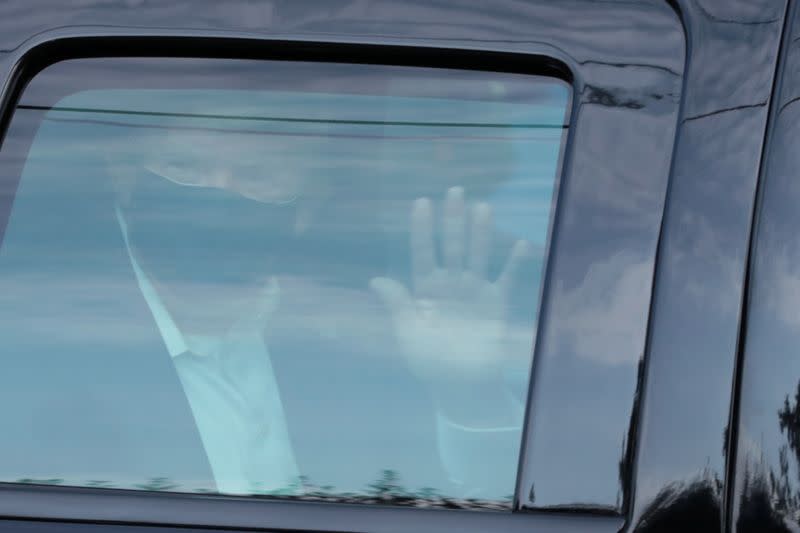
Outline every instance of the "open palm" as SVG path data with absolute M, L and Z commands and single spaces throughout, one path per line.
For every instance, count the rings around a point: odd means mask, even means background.
M 489 281 L 487 273 L 491 247 L 492 213 L 488 203 L 478 203 L 469 210 L 465 204 L 463 188 L 455 187 L 448 190 L 442 209 L 442 263 L 437 262 L 434 240 L 434 219 L 432 202 L 426 198 L 415 200 L 411 214 L 411 250 L 413 291 L 394 279 L 374 277 L 369 284 L 390 312 L 398 342 L 413 372 L 425 380 L 479 380 L 499 368 L 498 359 L 502 354 L 507 332 L 507 310 L 512 281 L 529 249 L 526 241 L 516 241 L 501 275 L 494 281 Z

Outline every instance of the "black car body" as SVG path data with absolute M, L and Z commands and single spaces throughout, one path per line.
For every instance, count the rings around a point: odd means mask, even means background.
M 793 531 L 800 527 L 800 406 L 797 303 L 792 261 L 797 255 L 796 123 L 800 14 L 792 0 L 471 1 L 463 0 L 305 0 L 301 2 L 94 0 L 77 2 L 6 0 L 0 4 L 0 140 L 28 81 L 45 67 L 71 58 L 170 57 L 265 59 L 395 65 L 548 75 L 564 80 L 573 88 L 569 133 L 557 179 L 558 189 L 543 284 L 523 444 L 512 512 L 404 508 L 372 504 L 271 500 L 14 484 L 0 484 L 0 531 L 241 531 L 629 531 Z M 15 192 L 4 184 L 0 210 L 6 220 Z M 594 363 L 576 363 L 586 348 L 598 353 Z

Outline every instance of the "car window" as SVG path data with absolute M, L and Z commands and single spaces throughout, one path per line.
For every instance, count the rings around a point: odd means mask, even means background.
M 19 101 L 0 154 L 4 198 L 13 198 L 0 248 L 0 366 L 0 480 L 7 482 L 453 507 L 509 508 L 514 492 L 542 274 L 560 154 L 567 130 L 570 87 L 559 79 L 531 75 L 411 67 L 304 62 L 118 58 L 70 60 L 50 66 L 33 79 Z

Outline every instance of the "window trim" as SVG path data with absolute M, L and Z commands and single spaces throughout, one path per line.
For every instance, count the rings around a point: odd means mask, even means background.
M 550 76 L 571 84 L 574 96 L 582 91 L 583 85 L 571 60 L 550 47 L 542 46 L 542 53 L 520 53 L 489 49 L 474 50 L 394 44 L 386 44 L 385 40 L 366 41 L 301 40 L 254 36 L 237 32 L 209 31 L 113 30 L 74 27 L 46 32 L 29 41 L 12 54 L 11 65 L 4 84 L 0 88 L 0 146 L 4 138 L 17 101 L 31 79 L 48 66 L 70 59 L 130 57 L 177 57 L 334 62 L 356 64 L 423 67 Z M 567 115 L 568 120 L 575 107 L 574 98 Z
M 180 526 L 186 527 L 253 528 L 281 531 L 349 532 L 392 533 L 399 531 L 441 533 L 457 531 L 467 533 L 484 533 L 488 531 L 500 531 L 511 533 L 582 531 L 589 533 L 617 533 L 624 524 L 624 517 L 582 512 L 489 512 L 469 510 L 449 510 L 265 499 L 138 491 L 134 490 L 10 484 L 0 484 L 0 516 L 11 518 L 34 518 L 38 520 L 57 520 Z

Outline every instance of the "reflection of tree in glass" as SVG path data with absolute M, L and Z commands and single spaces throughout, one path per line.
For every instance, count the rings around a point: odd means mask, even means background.
M 86 482 L 85 486 L 95 488 L 114 488 L 114 484 L 109 481 L 103 480 L 90 480 Z
M 493 500 L 473 498 L 452 498 L 442 495 L 436 488 L 428 487 L 413 490 L 403 486 L 400 474 L 393 469 L 383 469 L 376 480 L 368 483 L 364 489 L 358 492 L 341 492 L 331 485 L 317 485 L 307 476 L 301 476 L 286 490 L 264 492 L 255 495 L 258 497 L 323 502 L 390 505 L 431 508 L 474 509 L 507 511 L 511 509 L 513 494 L 501 500 Z
M 800 382 L 798 382 L 794 397 L 794 405 L 790 404 L 788 393 L 784 400 L 784 405 L 778 413 L 780 432 L 786 435 L 788 445 L 794 454 L 800 465 Z
M 736 526 L 741 533 L 756 532 L 788 532 L 796 529 L 792 524 L 800 524 L 800 488 L 797 484 L 800 480 L 800 412 L 800 381 L 795 391 L 793 401 L 786 394 L 783 404 L 777 413 L 780 432 L 786 439 L 786 443 L 781 445 L 778 451 L 778 472 L 769 466 L 763 455 L 757 458 L 745 456 L 740 510 Z M 790 460 L 793 456 L 799 479 L 795 480 L 790 476 Z
M 442 495 L 436 488 L 427 486 L 414 491 L 403 486 L 400 474 L 393 469 L 383 469 L 377 479 L 367 484 L 365 488 L 359 492 L 345 491 L 340 492 L 332 485 L 317 485 L 307 476 L 300 476 L 290 485 L 282 489 L 266 491 L 254 486 L 252 497 L 270 499 L 283 499 L 320 502 L 392 505 L 397 506 L 452 509 L 466 509 L 510 511 L 513 500 L 513 495 L 497 500 L 473 498 L 453 498 Z M 182 488 L 180 484 L 166 477 L 152 477 L 143 482 L 125 486 L 118 486 L 107 480 L 90 480 L 82 482 L 67 482 L 59 478 L 42 479 L 26 478 L 15 480 L 16 483 L 43 485 L 59 485 L 101 488 L 133 489 L 147 491 L 184 493 L 189 492 L 201 494 L 220 494 L 208 488 L 190 489 Z
M 707 467 L 692 479 L 668 484 L 659 491 L 655 497 L 646 507 L 639 518 L 633 530 L 637 533 L 664 533 L 676 531 L 695 532 L 718 531 L 722 530 L 723 482 L 712 468 Z M 637 386 L 629 431 L 623 440 L 621 457 L 619 463 L 619 477 L 622 490 L 621 497 L 622 501 L 627 502 L 630 494 L 634 468 L 633 445 L 637 436 L 644 371 L 644 357 L 639 360 L 637 371 Z M 727 450 L 727 428 L 723 433 L 723 455 Z
M 376 498 L 389 500 L 400 497 L 407 497 L 408 493 L 400 484 L 400 479 L 399 475 L 396 471 L 389 469 L 382 470 L 382 477 L 369 484 L 368 494 Z
M 795 531 L 800 519 L 800 470 L 796 481 L 790 477 L 790 458 L 794 458 L 796 465 L 800 466 L 800 382 L 792 399 L 787 395 L 778 414 L 779 429 L 787 441 L 778 449 L 778 472 L 768 466 L 765 457 L 744 456 L 743 478 L 735 530 L 739 533 L 779 533 Z M 719 531 L 722 527 L 722 503 L 723 483 L 714 471 L 708 468 L 693 481 L 670 484 L 662 489 L 642 514 L 635 527 L 635 532 L 652 533 L 679 531 Z M 624 452 L 620 465 L 620 478 L 625 488 L 626 474 L 630 475 L 630 461 L 626 461 Z M 727 455 L 729 432 L 727 427 L 723 433 L 723 453 Z M 629 432 L 628 439 L 632 438 L 634 432 Z
M 690 483 L 673 483 L 663 488 L 643 512 L 634 530 L 637 533 L 708 532 L 721 530 L 721 507 L 720 496 L 723 482 L 709 469 L 707 469 Z
M 785 524 L 781 515 L 786 501 L 781 499 L 778 495 L 783 490 L 777 488 L 775 474 L 770 470 L 769 475 L 765 474 L 765 466 L 763 460 L 752 468 L 748 463 L 745 467 L 743 483 L 743 490 L 740 501 L 740 509 L 736 525 L 736 530 L 742 533 L 756 532 L 763 533 L 788 533 L 792 530 Z
M 152 477 L 145 483 L 134 485 L 138 489 L 150 491 L 173 491 L 179 487 L 179 485 L 171 481 L 165 477 Z
M 59 478 L 39 479 L 31 478 L 22 478 L 15 481 L 17 483 L 25 484 L 48 485 L 60 485 L 64 483 L 64 479 Z

